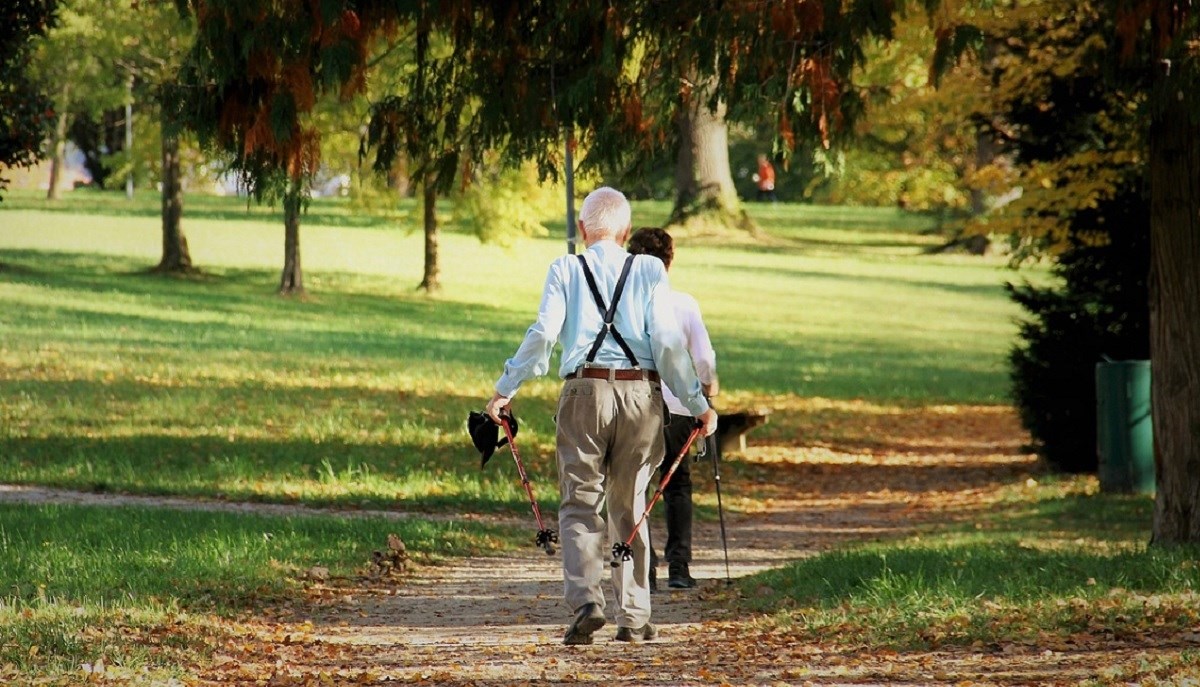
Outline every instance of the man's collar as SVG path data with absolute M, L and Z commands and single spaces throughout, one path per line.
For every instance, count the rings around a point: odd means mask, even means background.
M 618 245 L 614 239 L 609 238 L 605 238 L 596 241 L 588 247 L 588 250 L 596 249 L 602 252 L 607 252 L 613 249 L 623 250 L 620 245 Z

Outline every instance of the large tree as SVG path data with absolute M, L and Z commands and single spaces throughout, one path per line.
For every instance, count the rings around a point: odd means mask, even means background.
M 870 37 L 892 38 L 897 13 L 907 9 L 904 2 L 862 2 L 850 4 L 793 0 L 775 3 L 731 2 L 714 9 L 695 2 L 645 4 L 637 21 L 646 33 L 639 38 L 645 46 L 637 92 L 651 132 L 664 123 L 675 123 L 677 136 L 666 139 L 677 144 L 676 191 L 672 222 L 685 224 L 695 221 L 753 228 L 740 206 L 728 166 L 727 123 L 756 124 L 766 119 L 775 120 L 774 152 L 786 159 L 799 147 L 826 149 L 862 111 L 860 92 L 851 83 L 852 74 L 865 58 L 864 46 Z
M 39 158 L 42 140 L 54 115 L 50 100 L 42 91 L 39 84 L 30 79 L 28 68 L 32 40 L 44 35 L 54 20 L 58 0 L 9 0 L 0 11 L 0 173 L 7 167 L 28 166 Z M 0 195 L 7 186 L 7 181 L 0 175 Z
M 431 6 L 423 4 L 415 17 L 413 34 L 401 54 L 409 59 L 401 69 L 402 78 L 393 81 L 391 92 L 374 105 L 365 145 L 375 150 L 374 168 L 382 174 L 393 170 L 399 157 L 408 161 L 421 189 L 424 248 L 423 276 L 418 288 L 428 293 L 440 290 L 439 235 L 437 204 L 439 197 L 448 192 L 458 172 L 460 158 L 470 157 L 467 139 L 472 119 L 471 95 L 464 83 L 466 58 L 438 27 Z
M 1149 121 L 1149 157 L 1151 249 L 1150 286 L 1152 389 L 1151 395 L 1157 483 L 1153 538 L 1156 543 L 1200 543 L 1200 118 L 1196 114 L 1200 109 L 1200 7 L 1190 0 L 1109 0 L 1104 4 L 1115 13 L 1120 65 L 1128 77 L 1138 83 L 1146 73 L 1152 75 L 1146 103 Z
M 123 32 L 109 30 L 112 26 L 120 24 L 124 16 L 122 8 L 104 0 L 61 0 L 57 24 L 38 45 L 31 61 L 31 71 L 41 82 L 54 85 L 50 95 L 53 103 L 54 121 L 49 142 L 50 176 L 47 198 L 58 199 L 63 180 L 64 158 L 71 119 L 80 111 L 96 115 L 124 104 L 126 100 L 129 74 L 116 74 L 112 68 L 122 55 Z
M 676 116 L 678 127 L 678 146 L 675 175 L 675 194 L 670 223 L 686 230 L 689 224 L 705 225 L 714 223 L 742 229 L 753 229 L 753 224 L 742 209 L 730 168 L 727 114 L 727 107 L 723 101 L 710 102 L 716 81 L 710 78 L 696 80 L 680 96 L 680 106 Z
M 154 270 L 163 273 L 187 273 L 194 269 L 185 233 L 182 226 L 183 194 L 179 114 L 175 106 L 180 101 L 176 78 L 185 53 L 193 40 L 191 23 L 181 16 L 174 5 L 166 0 L 147 0 L 138 5 L 137 10 L 124 17 L 122 52 L 118 65 L 135 79 L 143 114 L 157 119 L 159 148 L 157 157 L 160 164 L 162 250 L 160 260 Z M 130 158 L 126 163 L 132 167 L 133 162 Z
M 329 9 L 330 3 L 285 3 L 238 0 L 180 0 L 179 6 L 196 18 L 197 37 L 180 73 L 179 119 L 198 133 L 201 143 L 228 156 L 230 172 L 237 174 L 256 200 L 282 203 L 284 214 L 284 263 L 279 286 L 280 294 L 300 294 L 304 291 L 300 253 L 300 220 L 319 161 L 319 136 L 310 119 L 318 98 L 329 90 L 353 92 L 362 87 L 363 62 L 368 51 L 356 13 L 350 7 Z

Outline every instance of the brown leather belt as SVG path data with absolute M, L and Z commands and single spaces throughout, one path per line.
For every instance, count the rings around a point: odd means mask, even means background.
M 582 367 L 575 372 L 567 374 L 565 379 L 588 378 L 627 381 L 643 380 L 656 383 L 660 381 L 660 375 L 655 370 L 633 369 L 619 369 L 595 367 Z

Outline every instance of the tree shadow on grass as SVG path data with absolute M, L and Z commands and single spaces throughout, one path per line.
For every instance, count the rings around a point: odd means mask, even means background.
M 516 345 L 529 317 L 479 304 L 417 298 L 407 291 L 388 295 L 389 283 L 383 279 L 365 280 L 355 275 L 330 273 L 325 278 L 367 288 L 370 292 L 331 290 L 302 301 L 275 298 L 270 292 L 257 292 L 255 284 L 273 278 L 264 270 L 225 270 L 193 279 L 168 279 L 143 272 L 134 261 L 87 255 L 42 253 L 37 251 L 5 251 L 15 268 L 2 273 L 6 282 L 67 292 L 49 308 L 26 308 L 17 322 L 33 334 L 44 328 L 67 329 L 59 339 L 88 343 L 118 342 L 129 347 L 162 347 L 204 354 L 233 351 L 284 354 L 328 354 L 475 364 L 487 361 L 497 370 Z M 86 294 L 101 295 L 103 299 L 87 298 Z

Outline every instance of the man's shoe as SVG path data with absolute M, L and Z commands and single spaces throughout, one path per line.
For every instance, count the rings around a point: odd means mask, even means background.
M 671 563 L 669 566 L 669 574 L 668 587 L 675 589 L 684 589 L 693 588 L 697 585 L 697 581 L 689 575 L 688 563 Z
M 656 570 L 654 567 L 651 567 L 649 571 L 649 588 L 651 592 L 657 592 L 658 590 Z
M 648 641 L 656 639 L 658 634 L 657 629 L 654 625 L 649 622 L 639 628 L 618 627 L 615 638 L 617 641 L 630 642 Z
M 589 602 L 577 609 L 573 622 L 569 627 L 564 638 L 564 645 L 584 645 L 593 643 L 593 633 L 604 626 L 606 622 L 605 616 L 597 603 Z

